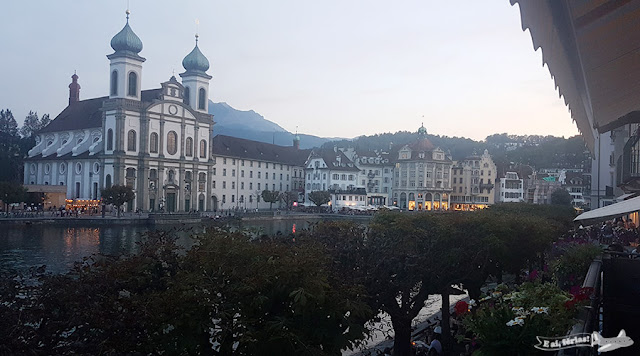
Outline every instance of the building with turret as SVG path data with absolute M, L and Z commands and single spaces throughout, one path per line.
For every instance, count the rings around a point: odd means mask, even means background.
M 414 210 L 448 210 L 450 206 L 450 196 L 452 192 L 451 173 L 453 162 L 450 156 L 441 149 L 437 147 L 426 137 L 427 131 L 422 124 L 418 131 L 418 139 L 412 143 L 403 146 L 398 150 L 394 159 L 395 164 L 393 185 L 393 204 L 403 209 Z
M 212 190 L 212 173 L 215 162 L 212 153 L 213 116 L 208 113 L 209 83 L 212 78 L 207 72 L 211 64 L 199 49 L 197 34 L 194 49 L 181 61 L 185 71 L 180 74 L 181 82 L 174 75 L 155 89 L 142 90 L 144 58 L 140 56 L 144 44 L 130 27 L 128 10 L 126 24 L 111 40 L 112 53 L 107 56 L 109 63 L 109 91 L 105 96 L 80 100 L 78 77 L 75 73 L 70 86 L 69 105 L 47 126 L 35 135 L 36 144 L 30 151 L 24 166 L 24 184 L 29 185 L 57 185 L 66 187 L 67 200 L 77 206 L 96 204 L 100 197 L 100 190 L 115 184 L 132 186 L 136 198 L 127 205 L 127 210 L 168 211 L 215 210 L 216 198 Z

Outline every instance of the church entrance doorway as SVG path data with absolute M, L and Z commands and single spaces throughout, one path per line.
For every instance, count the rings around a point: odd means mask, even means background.
M 218 200 L 217 196 L 212 196 L 212 207 L 214 212 L 217 212 L 218 208 Z
M 167 193 L 166 203 L 167 207 L 166 206 L 167 212 L 175 212 L 176 208 L 176 194 L 174 193 Z
M 204 211 L 204 195 L 200 195 L 199 197 L 198 204 L 198 211 Z

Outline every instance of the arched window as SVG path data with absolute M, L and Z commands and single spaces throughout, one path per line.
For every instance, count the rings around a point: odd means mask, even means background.
M 111 88 L 110 92 L 112 96 L 114 96 L 118 94 L 118 87 L 117 89 L 118 83 L 118 73 L 115 69 L 111 74 Z
M 206 96 L 206 92 L 204 88 L 200 88 L 199 90 L 198 97 L 198 109 L 201 110 L 205 110 Z
M 185 104 L 189 105 L 190 93 L 190 91 L 189 87 L 185 87 L 184 89 L 183 96 L 184 100 L 183 100 Z
M 192 157 L 193 155 L 193 139 L 189 137 L 186 139 L 185 148 L 185 155 L 188 157 Z
M 174 131 L 170 131 L 167 135 L 167 152 L 172 155 L 176 154 L 177 150 L 177 133 Z
M 107 134 L 107 150 L 113 150 L 113 131 L 112 129 L 108 129 Z
M 128 133 L 127 140 L 127 150 L 130 151 L 136 151 L 136 133 L 134 130 L 130 130 Z
M 205 141 L 204 139 L 200 141 L 200 154 L 199 152 L 200 158 L 206 158 L 207 156 L 206 152 L 206 148 L 207 144 L 206 143 L 206 139 Z
M 134 72 L 130 72 L 128 76 L 128 95 L 131 96 L 137 96 L 137 74 Z
M 111 175 L 109 174 L 107 174 L 105 178 L 105 187 L 107 188 L 111 187 Z
M 158 153 L 158 134 L 154 132 L 155 133 L 151 133 L 150 138 L 150 152 L 153 153 Z

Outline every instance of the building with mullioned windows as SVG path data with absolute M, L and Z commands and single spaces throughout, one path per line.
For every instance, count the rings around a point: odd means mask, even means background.
M 482 155 L 473 155 L 455 163 L 452 169 L 452 179 L 451 208 L 454 210 L 471 210 L 482 209 L 494 204 L 495 198 L 495 182 L 497 175 L 497 167 L 486 149 Z

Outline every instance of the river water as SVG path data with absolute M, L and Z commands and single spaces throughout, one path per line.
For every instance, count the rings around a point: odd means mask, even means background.
M 46 271 L 54 273 L 64 273 L 72 267 L 74 262 L 95 254 L 117 255 L 137 252 L 137 243 L 145 232 L 149 231 L 149 227 L 132 225 L 124 226 L 70 227 L 34 224 L 22 226 L 3 226 L 0 230 L 0 269 L 6 268 L 25 269 L 36 266 L 46 265 Z M 272 235 L 279 232 L 284 234 L 306 228 L 319 220 L 297 219 L 299 220 L 274 220 L 242 222 L 240 226 L 256 233 Z M 202 225 L 190 226 L 163 226 L 158 229 L 172 229 L 179 237 L 178 243 L 186 247 L 190 246 L 191 242 L 188 236 L 194 232 L 204 232 L 207 227 Z

